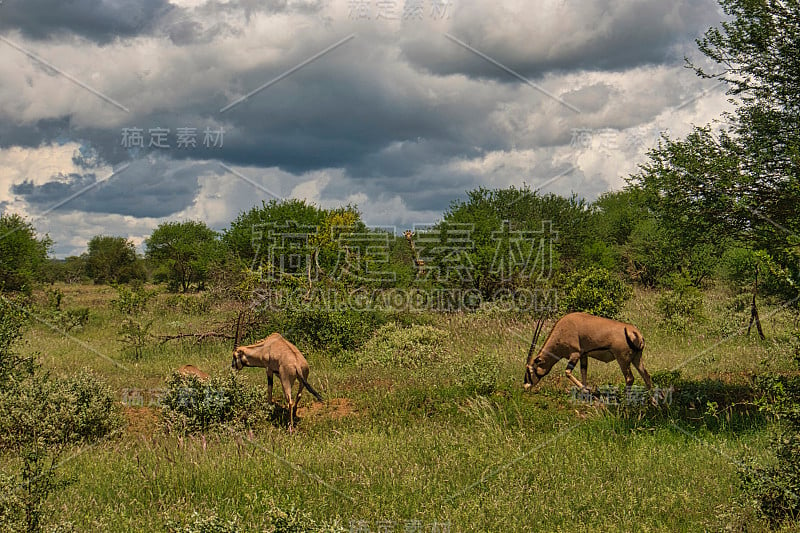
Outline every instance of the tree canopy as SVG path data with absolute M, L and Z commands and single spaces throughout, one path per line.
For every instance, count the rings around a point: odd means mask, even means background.
M 33 225 L 17 214 L 2 214 L 0 218 L 0 290 L 23 291 L 29 290 L 46 263 L 48 254 L 52 245 L 52 240 L 46 235 L 39 238 Z
M 217 233 L 209 228 L 205 223 L 194 221 L 166 222 L 159 225 L 145 242 L 146 256 L 156 268 L 155 278 L 166 280 L 172 290 L 187 292 L 194 283 L 198 289 L 203 287 L 208 275 L 208 269 L 212 261 L 218 258 L 220 249 Z

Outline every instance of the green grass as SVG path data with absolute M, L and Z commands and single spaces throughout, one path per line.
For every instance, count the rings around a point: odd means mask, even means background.
M 239 519 L 249 528 L 261 523 L 273 505 L 302 508 L 322 522 L 337 516 L 346 529 L 352 521 L 365 521 L 376 532 L 380 521 L 391 521 L 400 532 L 407 520 L 419 520 L 430 532 L 433 522 L 449 522 L 451 531 L 632 531 L 767 530 L 766 525 L 754 515 L 738 485 L 737 463 L 746 456 L 768 463 L 770 426 L 751 411 L 730 411 L 727 418 L 710 416 L 701 405 L 695 412 L 624 419 L 593 406 L 571 403 L 563 362 L 532 392 L 522 392 L 523 365 L 533 328 L 532 322 L 512 317 L 487 318 L 475 315 L 428 316 L 426 321 L 448 332 L 444 357 L 427 368 L 340 365 L 330 353 L 305 351 L 311 366 L 310 381 L 334 406 L 303 416 L 294 435 L 280 423 L 256 428 L 249 434 L 220 430 L 181 438 L 163 433 L 153 415 L 107 441 L 65 453 L 60 473 L 77 481 L 49 499 L 52 521 L 72 521 L 79 531 L 159 531 L 169 519 L 187 518 L 195 511 Z M 685 332 L 668 331 L 658 318 L 655 294 L 639 290 L 623 311 L 623 319 L 636 323 L 647 339 L 644 360 L 651 373 L 680 367 L 683 379 L 717 379 L 721 384 L 746 385 L 750 374 L 765 370 L 790 371 L 793 354 L 788 344 L 794 316 L 772 305 L 760 309 L 769 340 L 726 335 L 740 325 L 746 327 L 748 314 L 727 312 L 724 292 L 708 293 L 704 318 Z M 125 353 L 115 333 L 122 316 L 108 306 L 116 291 L 104 286 L 60 286 L 65 295 L 62 307 L 89 306 L 90 323 L 67 338 L 36 322 L 26 332 L 23 349 L 39 352 L 42 365 L 55 374 L 67 374 L 86 366 L 104 377 L 117 390 L 163 388 L 165 378 L 182 364 L 192 364 L 212 374 L 227 373 L 230 365 L 231 341 L 174 341 L 149 348 L 138 362 Z M 162 305 L 168 295 L 159 295 L 151 304 L 154 334 L 209 330 L 234 313 L 222 306 L 203 314 L 186 315 Z M 481 351 L 493 354 L 502 368 L 494 394 L 476 397 L 459 384 L 459 370 Z M 624 382 L 617 365 L 590 361 L 589 382 L 593 385 Z M 266 386 L 263 370 L 244 369 L 240 379 L 255 386 Z M 3 471 L 14 469 L 14 458 L 2 457 Z M 306 395 L 301 406 L 312 405 Z

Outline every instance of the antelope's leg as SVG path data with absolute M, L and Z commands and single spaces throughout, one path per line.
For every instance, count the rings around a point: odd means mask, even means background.
M 629 392 L 634 382 L 634 376 L 630 365 L 632 364 L 628 360 L 618 359 L 618 363 L 625 378 L 627 391 L 628 390 Z
M 273 372 L 271 369 L 267 369 L 268 392 L 268 399 L 270 403 L 272 403 L 273 395 Z
M 298 385 L 298 391 L 295 397 L 294 408 L 294 415 L 296 415 L 296 413 L 299 403 L 301 395 L 302 392 L 304 387 L 303 382 L 298 380 L 299 381 Z
M 578 363 L 581 358 L 580 352 L 574 352 L 569 356 L 566 371 L 566 375 L 578 388 L 583 389 L 586 387 L 579 380 L 573 376 L 572 371 Z
M 293 419 L 294 407 L 291 396 L 293 381 L 294 381 L 293 376 L 291 376 L 282 368 L 279 372 L 282 387 L 290 416 L 290 430 L 293 430 Z
M 641 352 L 634 356 L 632 362 L 635 367 L 645 383 L 648 389 L 652 389 L 652 382 L 651 378 L 649 374 L 645 368 L 642 360 L 642 356 Z
M 582 354 L 580 359 L 581 380 L 586 388 L 588 381 L 587 377 L 588 371 L 588 354 Z
M 648 390 L 652 391 L 652 381 L 649 374 L 645 368 L 641 358 L 643 354 L 640 352 L 634 355 L 632 362 L 645 383 Z M 657 392 L 656 394 L 651 397 L 651 403 L 657 407 L 659 400 L 665 400 L 662 393 Z

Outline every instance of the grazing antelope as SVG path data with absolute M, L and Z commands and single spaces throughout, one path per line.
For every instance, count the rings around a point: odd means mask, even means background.
M 303 387 L 307 388 L 319 401 L 323 400 L 320 394 L 311 387 L 307 380 L 309 372 L 309 366 L 305 358 L 297 347 L 277 333 L 271 335 L 253 344 L 245 346 L 237 346 L 234 350 L 233 355 L 232 368 L 238 371 L 245 367 L 261 367 L 266 369 L 267 373 L 269 402 L 272 402 L 273 374 L 277 372 L 279 377 L 290 414 L 290 430 L 293 429 L 293 420 L 295 416 Z M 296 377 L 299 381 L 298 389 L 294 402 L 292 402 L 291 391 Z
M 187 376 L 192 375 L 197 377 L 201 381 L 206 381 L 209 377 L 209 375 L 193 365 L 188 364 L 180 367 L 177 371 L 180 375 Z
M 582 389 L 586 388 L 589 356 L 606 363 L 616 359 L 625 378 L 627 387 L 631 387 L 634 381 L 631 365 L 635 367 L 645 383 L 648 389 L 652 389 L 652 381 L 642 361 L 642 352 L 645 345 L 643 337 L 638 328 L 634 325 L 579 312 L 566 315 L 557 321 L 537 355 L 533 356 L 535 345 L 541 332 L 543 319 L 537 322 L 534 336 L 528 355 L 524 380 L 525 390 L 536 385 L 560 359 L 567 358 L 566 376 L 577 386 Z M 580 361 L 581 379 L 580 382 L 571 372 Z

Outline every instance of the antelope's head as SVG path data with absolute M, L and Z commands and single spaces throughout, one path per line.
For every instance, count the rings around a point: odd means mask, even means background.
M 240 348 L 235 348 L 233 352 L 233 358 L 231 368 L 235 370 L 241 370 L 245 366 L 247 366 L 247 357 L 244 351 Z
M 526 365 L 524 380 L 524 389 L 529 389 L 534 386 L 549 372 L 550 368 L 545 363 L 545 361 L 540 355 L 531 360 Z

